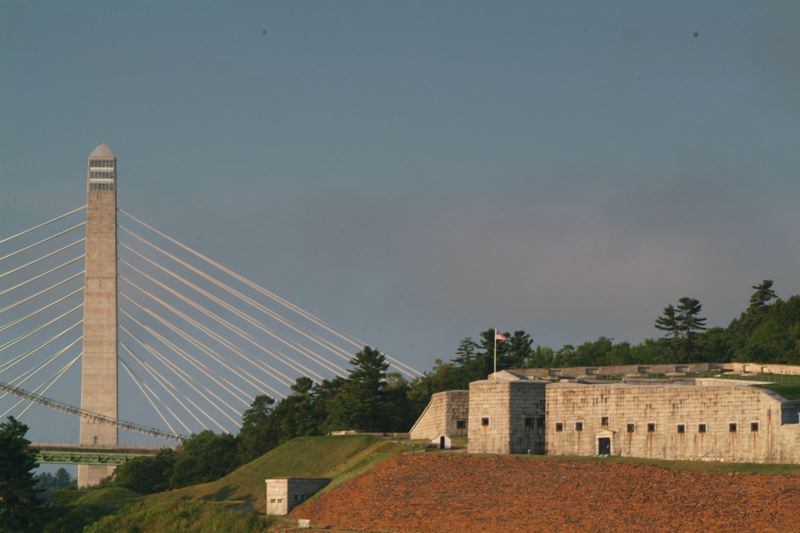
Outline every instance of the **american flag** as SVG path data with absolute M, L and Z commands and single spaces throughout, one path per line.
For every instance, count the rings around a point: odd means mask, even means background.
M 495 334 L 495 340 L 500 341 L 508 341 L 509 339 L 509 335 L 507 334 L 501 333 L 496 331 Z

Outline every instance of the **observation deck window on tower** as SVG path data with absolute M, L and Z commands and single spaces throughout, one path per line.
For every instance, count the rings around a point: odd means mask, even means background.
M 100 167 L 113 168 L 114 166 L 114 161 L 112 160 L 91 160 L 89 166 L 92 167 Z

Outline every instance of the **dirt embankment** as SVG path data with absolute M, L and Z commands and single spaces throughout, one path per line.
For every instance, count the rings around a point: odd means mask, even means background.
M 731 473 L 673 471 L 647 465 L 550 461 L 508 456 L 451 456 L 437 455 L 402 455 L 387 461 L 351 481 L 296 508 L 291 514 L 298 518 L 311 518 L 313 524 L 360 530 L 404 532 L 563 532 L 582 531 L 701 532 L 715 531 L 800 532 L 800 475 L 783 476 Z

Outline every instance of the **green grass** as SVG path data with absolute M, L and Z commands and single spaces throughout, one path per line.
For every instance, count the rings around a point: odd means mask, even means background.
M 76 489 L 59 490 L 53 491 L 53 505 L 47 509 L 44 516 L 46 524 L 43 531 L 49 532 L 82 531 L 85 527 L 107 515 L 113 514 L 129 503 L 135 501 L 139 498 L 138 494 L 123 488 L 109 487 L 102 488 Z
M 747 381 L 757 381 L 772 382 L 767 385 L 754 385 L 756 386 L 770 390 L 780 395 L 787 400 L 800 400 L 800 376 L 796 375 L 791 375 L 762 373 L 745 374 L 723 373 L 715 373 L 707 377 Z
M 418 444 L 405 441 L 393 441 L 378 437 L 365 435 L 302 437 L 289 441 L 216 481 L 147 496 L 147 500 L 186 497 L 218 501 L 237 501 L 252 504 L 259 512 L 264 508 L 265 488 L 265 479 L 275 477 L 324 477 L 333 479 L 331 487 L 367 469 L 372 465 L 395 454 L 420 448 Z
M 170 533 L 174 532 L 201 533 L 250 533 L 267 531 L 269 526 L 273 521 L 266 517 L 260 517 L 251 511 L 238 511 L 220 503 L 185 499 L 146 504 L 141 502 L 129 506 L 120 513 L 104 517 L 83 530 L 87 533 L 104 533 L 109 531 L 131 533 Z

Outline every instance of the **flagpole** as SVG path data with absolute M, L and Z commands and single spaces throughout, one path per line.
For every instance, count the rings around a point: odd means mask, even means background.
M 495 326 L 494 331 L 494 351 L 493 349 L 494 368 L 493 379 L 496 380 L 497 366 L 497 330 Z

